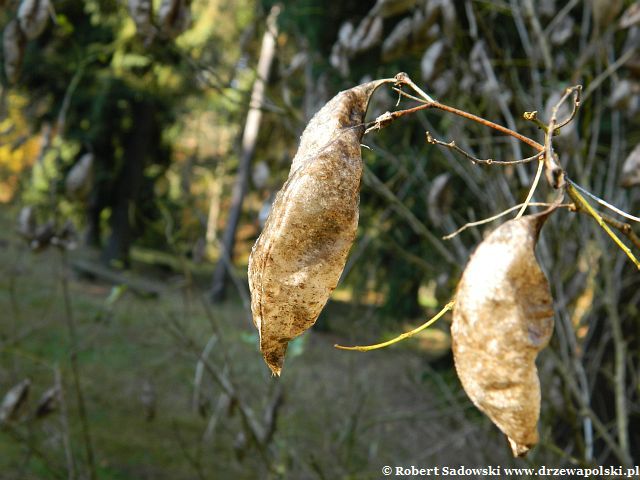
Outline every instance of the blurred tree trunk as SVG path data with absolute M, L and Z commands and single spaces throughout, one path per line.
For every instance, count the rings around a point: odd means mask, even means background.
M 232 192 L 231 205 L 225 231 L 220 246 L 220 256 L 214 271 L 211 295 L 214 302 L 224 298 L 229 271 L 232 263 L 236 233 L 242 210 L 243 201 L 247 191 L 251 166 L 259 131 L 262 113 L 261 109 L 263 104 L 265 93 L 265 86 L 275 54 L 277 31 L 276 21 L 281 9 L 276 4 L 271 10 L 267 19 L 267 24 L 263 39 L 257 70 L 257 76 L 253 85 L 249 109 L 242 139 L 240 161 L 236 178 Z
M 129 262 L 129 251 L 134 235 L 132 213 L 136 206 L 142 186 L 144 174 L 145 159 L 155 147 L 152 143 L 156 137 L 154 133 L 155 125 L 155 109 L 152 103 L 145 102 L 134 106 L 134 128 L 127 144 L 123 164 L 116 180 L 113 195 L 110 222 L 111 232 L 104 253 L 104 259 L 107 264 L 115 262 L 128 266 Z

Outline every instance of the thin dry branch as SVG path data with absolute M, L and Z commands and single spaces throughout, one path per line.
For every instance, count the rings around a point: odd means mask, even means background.
M 459 153 L 470 160 L 473 164 L 494 165 L 512 165 L 526 163 L 542 158 L 540 152 L 528 158 L 509 161 L 500 161 L 492 159 L 479 159 L 458 146 L 455 141 L 445 142 L 437 139 L 432 136 L 430 132 L 426 131 L 426 141 L 431 144 L 449 148 Z
M 455 231 L 449 234 L 442 237 L 443 240 L 449 240 L 453 238 L 459 234 L 463 231 L 471 227 L 482 225 L 488 223 L 508 214 L 509 213 L 522 207 L 526 203 L 522 203 L 511 207 L 491 217 L 481 220 L 467 223 Z M 550 207 L 555 204 L 550 203 L 538 202 L 531 202 L 528 206 Z M 557 207 L 569 208 L 573 206 L 572 204 L 561 204 Z
M 571 93 L 574 95 L 572 112 L 570 114 L 566 119 L 558 123 L 559 124 L 555 127 L 554 134 L 555 135 L 559 134 L 560 129 L 564 127 L 574 119 L 581 104 L 581 99 L 582 85 L 575 85 L 575 86 L 568 88 L 565 95 Z
M 535 176 L 526 198 L 521 208 L 515 218 L 519 218 L 523 216 L 524 213 L 528 207 L 532 199 L 536 189 L 539 183 L 544 166 L 544 160 L 539 160 L 538 165 Z

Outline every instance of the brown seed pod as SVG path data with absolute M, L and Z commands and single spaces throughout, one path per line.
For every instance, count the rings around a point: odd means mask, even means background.
M 539 418 L 541 394 L 535 361 L 538 352 L 547 345 L 553 330 L 553 310 L 549 284 L 536 259 L 534 252 L 539 230 L 552 209 L 540 214 L 527 216 L 506 222 L 490 234 L 477 248 L 465 269 L 458 287 L 451 330 L 453 352 L 457 373 L 466 392 L 475 405 L 488 416 L 507 436 L 515 456 L 524 455 L 538 440 L 537 423 Z
M 23 60 L 26 43 L 26 38 L 20 28 L 18 23 L 15 19 L 7 24 L 3 32 L 4 67 L 6 76 L 10 83 L 15 83 L 19 76 Z
M 190 27 L 192 20 L 191 10 L 190 8 L 191 0 L 163 0 L 158 10 L 158 22 L 162 31 L 171 38 L 175 38 Z
M 43 393 L 38 402 L 36 407 L 35 414 L 35 418 L 41 419 L 56 411 L 60 403 L 61 391 L 60 387 L 56 385 L 50 388 Z
M 326 104 L 311 120 L 303 133 L 298 151 L 293 160 L 288 179 L 276 197 L 263 231 L 253 247 L 249 261 L 249 282 L 252 298 L 253 321 L 260 334 L 260 348 L 267 364 L 276 376 L 281 372 L 288 343 L 313 325 L 338 282 L 357 230 L 360 181 L 363 168 L 360 147 L 360 142 L 364 132 L 363 122 L 370 97 L 377 87 L 392 80 L 377 80 L 341 92 Z
M 128 6 L 131 17 L 135 24 L 137 33 L 142 37 L 146 39 L 151 37 L 153 33 L 153 27 L 151 22 L 152 10 L 152 0 L 128 0 Z

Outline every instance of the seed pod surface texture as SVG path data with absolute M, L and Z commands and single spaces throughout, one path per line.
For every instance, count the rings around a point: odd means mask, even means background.
M 547 345 L 553 330 L 553 316 L 552 299 L 548 282 L 537 261 L 534 252 L 539 231 L 550 211 L 528 216 L 506 222 L 490 234 L 478 247 L 472 256 L 462 276 L 456 296 L 452 327 L 452 344 L 456 370 L 466 392 L 475 405 L 488 416 L 508 437 L 514 456 L 523 456 L 538 440 L 537 423 L 539 418 L 541 395 L 535 359 L 539 351 Z
M 249 261 L 249 284 L 251 292 L 253 320 L 260 336 L 260 348 L 266 362 L 275 375 L 280 375 L 288 342 L 300 335 L 313 325 L 337 284 L 345 265 L 347 255 L 356 235 L 362 163 L 360 144 L 364 131 L 363 122 L 370 96 L 385 80 L 366 83 L 339 93 L 312 118 L 302 135 L 299 148 L 293 160 L 288 179 L 276 197 L 263 231 L 253 247 Z

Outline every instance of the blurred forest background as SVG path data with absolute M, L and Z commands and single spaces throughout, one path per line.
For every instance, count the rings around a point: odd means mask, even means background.
M 564 168 L 582 186 L 633 215 L 640 207 L 640 73 L 640 2 L 621 0 L 362 0 L 273 2 L 269 0 L 0 0 L 0 27 L 3 32 L 0 84 L 0 406 L 0 477 L 10 479 L 379 478 L 382 465 L 628 466 L 640 463 L 640 275 L 590 217 L 562 210 L 545 225 L 537 253 L 552 286 L 556 313 L 554 338 L 538 360 L 543 396 L 539 446 L 524 459 L 513 459 L 504 436 L 469 402 L 455 375 L 450 350 L 449 317 L 404 344 L 371 353 L 339 352 L 332 344 L 363 344 L 394 336 L 433 315 L 451 296 L 470 253 L 494 223 L 469 229 L 447 242 L 441 238 L 467 222 L 488 217 L 525 200 L 536 165 L 498 166 L 476 165 L 451 151 L 425 143 L 425 129 L 443 141 L 453 141 L 478 157 L 512 161 L 536 153 L 516 141 L 444 112 L 422 112 L 364 137 L 360 228 L 341 283 L 312 331 L 291 344 L 283 377 L 274 381 L 260 356 L 249 307 L 245 265 L 273 196 L 285 180 L 303 128 L 314 113 L 337 92 L 370 79 L 390 77 L 403 70 L 435 99 L 493 120 L 542 142 L 543 133 L 521 114 L 535 109 L 544 122 L 567 86 L 584 85 L 581 109 L 554 142 Z M 368 119 L 395 108 L 397 95 L 387 87 L 374 95 Z M 542 183 L 534 200 L 551 201 L 554 191 Z

